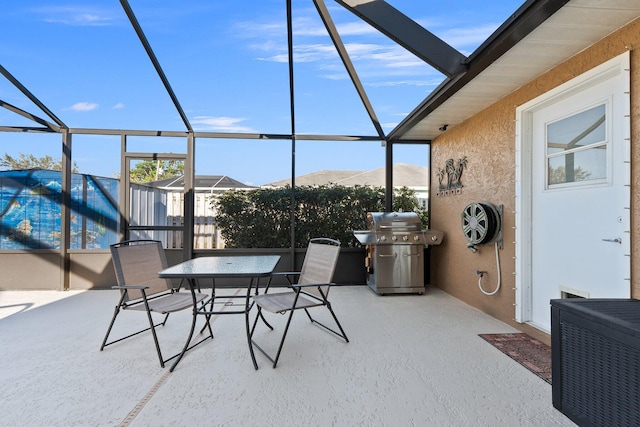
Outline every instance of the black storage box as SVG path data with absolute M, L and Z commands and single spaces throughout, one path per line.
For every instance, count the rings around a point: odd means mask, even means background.
M 551 300 L 552 382 L 552 394 L 553 406 L 577 424 L 581 426 L 640 426 L 640 300 L 628 299 L 573 299 Z

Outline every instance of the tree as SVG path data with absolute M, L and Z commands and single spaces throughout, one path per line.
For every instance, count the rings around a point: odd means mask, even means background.
M 32 154 L 28 154 L 20 153 L 18 158 L 13 157 L 6 152 L 1 160 L 0 158 L 0 170 L 16 170 L 31 169 L 62 170 L 62 161 L 47 155 L 37 158 Z M 72 168 L 72 172 L 77 173 L 78 171 L 77 165 L 74 161 Z
M 429 221 L 428 210 L 424 207 L 420 206 L 415 190 L 409 188 L 405 186 L 394 189 L 393 210 L 399 212 L 415 212 L 419 217 L 423 226 L 428 228 Z M 464 161 L 466 165 L 466 157 Z
M 149 160 L 137 163 L 130 171 L 130 178 L 132 182 L 139 183 L 146 183 L 182 175 L 184 174 L 184 164 L 182 161 L 174 160 Z
M 566 170 L 564 166 L 560 166 L 556 168 L 549 167 L 549 175 L 548 180 L 550 185 L 559 184 L 563 184 L 569 182 L 576 182 L 588 180 L 591 176 L 591 172 L 585 170 L 580 166 L 574 169 L 573 177 L 569 181 L 567 178 Z

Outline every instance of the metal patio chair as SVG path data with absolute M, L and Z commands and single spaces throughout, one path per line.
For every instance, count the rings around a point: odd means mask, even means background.
M 291 291 L 270 293 L 268 285 L 264 294 L 258 295 L 253 298 L 258 311 L 250 333 L 251 343 L 273 363 L 273 368 L 276 367 L 293 315 L 296 310 L 304 309 L 310 321 L 343 339 L 348 343 L 349 341 L 329 302 L 328 297 L 334 274 L 340 250 L 340 241 L 326 238 L 316 238 L 310 240 L 301 271 L 297 272 L 275 272 L 273 276 L 284 275 L 290 283 Z M 253 335 L 260 317 L 272 331 L 273 328 L 262 315 L 264 310 L 274 313 L 289 313 L 285 328 L 275 358 L 270 355 L 253 340 Z M 313 318 L 309 312 L 310 308 L 324 306 L 329 310 L 340 332 L 338 332 Z
M 158 278 L 158 272 L 168 267 L 162 243 L 154 240 L 130 240 L 111 245 L 110 248 L 118 285 L 111 288 L 119 289 L 121 294 L 120 299 L 114 310 L 112 319 L 99 351 L 102 351 L 105 347 L 142 333 L 151 329 L 161 368 L 168 361 L 178 356 L 179 353 L 167 359 L 163 359 L 155 327 L 165 325 L 170 313 L 186 309 L 194 309 L 198 304 L 206 299 L 208 295 L 198 292 L 179 292 L 179 288 L 173 288 L 171 280 Z M 120 310 L 133 310 L 146 312 L 149 323 L 149 327 L 120 338 L 107 342 Z M 155 323 L 151 312 L 165 315 L 161 322 Z M 210 335 L 204 339 L 214 337 L 207 317 L 206 322 Z

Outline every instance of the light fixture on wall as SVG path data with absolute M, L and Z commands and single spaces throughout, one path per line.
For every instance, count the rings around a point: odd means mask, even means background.
M 439 129 L 439 131 L 443 132 L 447 130 L 448 126 L 448 124 L 443 124 Z

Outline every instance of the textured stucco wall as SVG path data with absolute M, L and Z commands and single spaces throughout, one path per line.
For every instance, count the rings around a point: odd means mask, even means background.
M 633 49 L 640 46 L 640 18 L 536 79 L 464 122 L 446 131 L 432 142 L 431 228 L 446 232 L 444 243 L 432 251 L 431 283 L 462 300 L 520 329 L 546 340 L 547 336 L 535 329 L 515 322 L 515 260 L 515 150 L 516 108 L 602 63 L 631 49 L 631 118 L 632 198 L 631 202 L 632 274 L 632 295 L 640 298 L 640 266 L 634 261 L 640 242 L 636 237 L 640 231 L 640 222 L 635 214 L 640 206 L 640 195 L 637 190 L 640 180 L 640 150 L 634 142 L 640 140 L 640 54 Z M 500 292 L 494 296 L 485 296 L 478 290 L 476 269 L 489 272 L 483 279 L 483 287 L 490 292 L 498 281 L 494 245 L 483 246 L 475 255 L 466 247 L 467 243 L 461 230 L 460 215 L 466 204 L 477 201 L 504 205 L 503 227 L 504 235 L 504 249 L 500 251 L 502 287 Z M 463 188 L 459 195 L 435 196 L 438 191 L 438 168 L 443 168 L 447 158 L 456 160 L 467 157 L 467 166 L 462 175 Z

